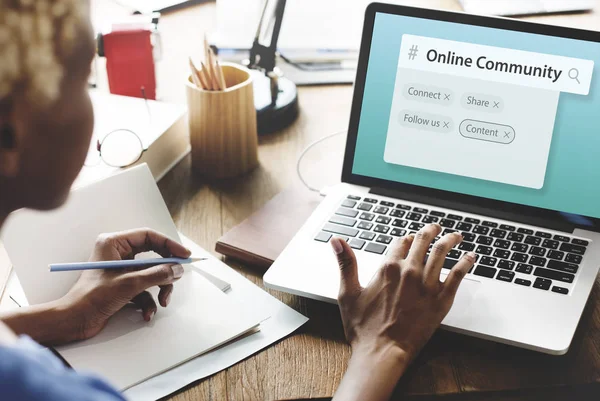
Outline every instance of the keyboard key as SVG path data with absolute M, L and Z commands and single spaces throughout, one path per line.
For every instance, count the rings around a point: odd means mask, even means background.
M 553 281 L 541 278 L 537 278 L 534 283 L 533 286 L 535 288 L 544 290 L 548 290 L 550 287 Z
M 542 242 L 542 247 L 550 249 L 557 249 L 559 245 L 559 242 L 554 240 L 546 239 Z
M 363 220 L 372 221 L 375 217 L 375 215 L 368 213 L 363 213 L 358 217 Z
M 477 226 L 471 231 L 476 234 L 487 235 L 489 231 L 489 227 Z
M 501 249 L 496 249 L 494 252 L 493 256 L 496 257 L 503 259 L 508 259 L 510 255 L 510 251 L 505 250 Z
M 417 213 L 426 214 L 428 213 L 428 210 L 423 208 L 418 207 L 414 207 L 416 208 L 413 208 L 413 211 Z
M 406 219 L 412 220 L 415 221 L 420 221 L 422 215 L 417 213 L 412 212 L 407 214 Z
M 391 227 L 384 225 L 379 224 L 375 226 L 376 227 L 372 230 L 378 233 L 380 233 L 387 234 Z
M 387 224 L 389 224 L 391 220 L 391 218 L 386 216 L 378 216 L 376 220 L 376 223 Z
M 453 229 L 447 229 L 449 228 L 445 229 L 444 229 L 441 234 L 443 236 L 448 234 L 452 234 L 457 232 L 457 231 Z
M 440 220 L 438 219 L 440 218 L 433 216 L 428 215 L 423 217 L 422 222 L 428 224 L 432 223 L 436 223 Z
M 563 287 L 553 286 L 552 288 L 552 292 L 555 292 L 561 294 L 568 294 L 568 289 Z
M 355 237 L 359 232 L 359 230 L 352 228 L 341 226 L 340 225 L 327 223 L 323 226 L 323 231 L 332 232 L 330 233 L 338 234 L 351 237 Z
M 378 200 L 373 198 L 365 198 L 364 201 L 369 203 L 376 204 L 378 203 Z
M 546 249 L 540 247 L 532 246 L 529 251 L 529 254 L 536 256 L 540 256 L 541 257 L 545 256 L 546 252 Z
M 368 222 L 364 221 L 363 221 L 359 223 L 357 227 L 358 229 L 369 230 L 373 227 L 373 223 Z
M 387 201 L 381 201 L 380 203 L 382 206 L 391 207 L 393 208 L 395 205 L 394 203 Z
M 554 235 L 553 239 L 564 242 L 568 242 L 570 241 L 569 237 L 564 236 L 560 235 Z
M 497 262 L 497 258 L 487 256 L 483 256 L 479 261 L 480 264 L 482 265 L 491 266 L 491 267 L 495 266 Z
M 411 207 L 407 205 L 401 204 L 397 204 L 396 207 L 398 209 L 407 210 L 411 210 Z
M 498 275 L 497 273 L 496 279 L 499 280 L 507 282 L 512 282 L 513 279 L 515 275 L 515 273 L 511 271 L 503 270 L 499 270 Z
M 383 235 L 379 235 L 376 240 L 376 242 L 387 244 L 389 244 L 392 242 L 393 238 L 394 237 Z
M 459 259 L 461 256 L 462 254 L 463 253 L 455 249 L 453 249 L 449 251 L 448 256 L 450 258 L 455 259 Z
M 418 231 L 419 230 L 425 226 L 426 225 L 422 223 L 418 223 L 414 222 L 410 224 L 408 228 L 410 230 Z
M 389 209 L 388 207 L 382 206 L 378 206 L 374 208 L 373 212 L 379 214 L 384 214 L 384 215 L 388 213 Z
M 548 263 L 548 268 L 568 273 L 572 273 L 573 274 L 577 273 L 579 266 L 575 264 L 557 261 L 555 260 L 550 260 Z
M 524 244 L 518 243 L 516 243 L 512 245 L 511 250 L 512 251 L 524 253 L 528 251 L 529 246 Z
M 515 262 L 507 260 L 500 260 L 498 263 L 497 267 L 507 270 L 511 270 L 514 268 Z
M 541 237 L 527 236 L 524 241 L 526 244 L 538 246 L 541 242 Z
M 372 240 L 375 238 L 376 234 L 372 232 L 367 231 L 363 231 L 359 236 L 360 239 L 363 239 L 371 241 Z
M 470 242 L 474 242 L 476 237 L 476 235 L 474 234 L 464 232 L 462 233 L 461 233 L 463 237 L 463 241 Z
M 391 211 L 390 216 L 395 217 L 400 217 L 400 218 L 404 216 L 406 212 L 402 210 L 396 209 L 395 209 Z
M 514 252 L 511 258 L 511 260 L 518 262 L 526 262 L 528 259 L 528 255 L 516 252 Z
M 535 233 L 535 236 L 543 238 L 551 238 L 552 236 L 552 234 L 545 232 L 539 231 Z
M 333 238 L 338 238 L 342 239 L 342 240 L 347 242 L 349 241 L 349 237 L 341 235 L 336 235 L 338 234 L 334 235 L 333 234 Z
M 341 216 L 332 216 L 329 221 L 329 222 L 333 223 L 347 226 L 352 227 L 356 224 L 356 220 L 354 219 L 349 218 Z
M 518 227 L 517 232 L 520 233 L 528 235 L 533 235 L 534 233 L 534 231 L 530 229 L 523 228 L 519 228 Z
M 463 220 L 463 217 L 459 215 L 453 214 L 448 214 L 447 217 L 449 219 L 451 219 L 459 221 Z
M 476 248 L 475 252 L 476 254 L 483 255 L 491 255 L 493 250 L 493 248 L 482 245 L 480 245 Z
M 577 264 L 581 263 L 582 259 L 583 258 L 579 255 L 571 254 L 567 254 L 565 261 L 568 262 Z
M 484 226 L 493 228 L 497 228 L 498 227 L 498 223 L 493 222 L 489 221 L 483 221 L 481 224 Z
M 564 252 L 560 251 L 558 251 L 550 250 L 547 255 L 548 258 L 558 260 L 562 260 L 565 254 Z
M 467 223 L 476 224 L 480 224 L 480 220 L 478 219 L 468 217 L 463 220 Z
M 361 250 L 364 246 L 366 242 L 366 241 L 354 238 L 349 241 L 349 245 L 354 249 Z
M 510 225 L 502 224 L 499 227 L 500 229 L 508 231 L 515 231 L 516 229 L 516 227 Z
M 531 286 L 531 281 L 519 278 L 515 279 L 514 283 L 520 285 L 527 286 Z
M 367 244 L 367 246 L 363 249 L 367 252 L 375 253 L 378 254 L 382 254 L 385 252 L 386 246 L 381 244 L 371 242 Z
M 403 229 L 393 228 L 390 233 L 390 235 L 394 236 L 401 237 L 405 235 L 406 235 L 407 231 Z
M 511 233 L 508 234 L 507 239 L 507 240 L 519 242 L 523 241 L 524 237 L 524 234 L 516 233 L 511 232 Z
M 477 238 L 476 243 L 479 244 L 486 245 L 490 245 L 494 242 L 493 238 L 481 235 Z
M 328 242 L 332 236 L 332 234 L 325 232 L 321 231 L 315 236 L 314 240 L 322 242 Z
M 430 215 L 438 217 L 445 217 L 445 213 L 438 211 L 432 211 L 431 210 Z
M 533 266 L 528 264 L 520 263 L 517 265 L 516 272 L 517 272 L 525 274 L 531 274 L 531 273 L 533 270 Z
M 339 207 L 335 213 L 335 214 L 344 216 L 351 217 L 353 218 L 357 216 L 359 212 L 355 210 L 346 208 L 344 207 Z
M 502 230 L 497 229 L 492 229 L 489 235 L 491 236 L 491 237 L 503 239 L 506 236 L 507 232 Z
M 510 242 L 505 240 L 498 239 L 494 242 L 493 246 L 498 248 L 505 249 L 509 249 L 511 243 Z
M 361 198 L 361 197 L 353 195 L 348 195 L 347 198 L 353 200 L 360 200 Z
M 395 219 L 392 223 L 393 226 L 398 227 L 404 228 L 409 223 L 405 220 Z
M 357 202 L 353 200 L 347 199 L 345 199 L 341 206 L 348 208 L 352 208 L 356 206 Z
M 358 209 L 364 211 L 370 211 L 372 209 L 372 205 L 367 203 L 360 203 L 357 208 Z
M 453 220 L 447 219 L 447 218 L 445 219 L 441 219 L 439 223 L 440 225 L 441 226 L 447 228 L 452 228 L 455 226 L 456 222 Z
M 584 255 L 586 248 L 582 246 L 570 244 L 568 243 L 562 243 L 559 250 L 579 255 Z
M 476 245 L 472 243 L 468 242 L 463 242 L 457 247 L 459 250 L 468 251 L 466 252 L 474 250 Z
M 577 239 L 573 238 L 571 242 L 576 245 L 578 245 L 586 247 L 589 245 L 589 242 L 585 240 Z
M 480 276 L 491 278 L 495 276 L 497 269 L 490 267 L 478 265 L 475 269 L 473 274 Z
M 535 256 L 531 256 L 528 263 L 537 266 L 545 266 L 547 259 L 545 258 Z
M 536 276 L 554 280 L 569 283 L 573 283 L 575 276 L 571 274 L 545 268 L 537 267 L 532 275 Z
M 472 229 L 473 225 L 469 223 L 461 222 L 456 225 L 456 229 L 460 231 L 469 231 Z

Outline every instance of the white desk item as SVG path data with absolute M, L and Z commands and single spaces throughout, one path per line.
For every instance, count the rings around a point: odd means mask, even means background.
M 476 14 L 507 16 L 513 16 L 580 12 L 592 10 L 596 3 L 594 0 L 520 0 L 516 1 L 482 0 L 459 0 L 465 12 Z

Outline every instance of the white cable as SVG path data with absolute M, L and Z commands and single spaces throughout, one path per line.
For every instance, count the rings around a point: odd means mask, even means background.
M 319 193 L 322 191 L 309 185 L 303 177 L 300 168 L 302 160 L 307 153 L 311 149 L 318 144 L 328 139 L 338 135 L 343 134 L 347 132 L 347 130 L 342 130 L 344 131 L 339 131 L 325 136 L 312 142 L 303 150 L 298 158 L 296 168 L 298 177 L 302 183 L 308 190 Z

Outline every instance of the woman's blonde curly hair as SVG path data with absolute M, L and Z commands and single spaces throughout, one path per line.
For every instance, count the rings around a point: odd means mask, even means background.
M 74 48 L 81 26 L 89 21 L 89 0 L 0 0 L 0 102 L 9 98 L 17 91 L 22 91 L 30 102 L 39 105 L 45 105 L 52 102 L 58 98 L 61 82 L 65 72 L 64 64 Z

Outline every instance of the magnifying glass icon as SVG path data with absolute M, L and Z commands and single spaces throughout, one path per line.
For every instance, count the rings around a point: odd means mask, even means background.
M 571 68 L 568 73 L 569 78 L 570 78 L 577 81 L 578 84 L 580 84 L 580 82 L 578 78 L 579 76 L 579 72 L 577 68 Z

